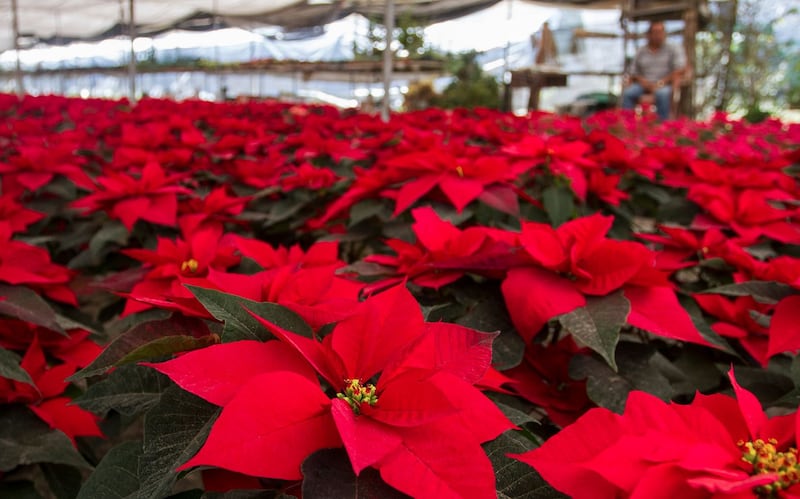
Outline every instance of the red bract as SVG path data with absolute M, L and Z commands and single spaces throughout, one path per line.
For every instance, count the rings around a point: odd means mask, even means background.
M 290 171 L 291 173 L 281 179 L 281 185 L 286 192 L 296 189 L 303 188 L 316 190 L 328 188 L 333 185 L 338 179 L 336 175 L 329 169 L 325 168 L 317 168 L 307 163 L 303 163 L 298 167 Z
M 28 226 L 42 219 L 44 214 L 28 209 L 18 203 L 16 199 L 10 195 L 7 194 L 0 196 L 0 222 L 8 222 L 12 233 L 21 232 L 25 231 Z
M 786 351 L 800 348 L 800 342 L 794 339 L 795 334 L 769 334 L 768 329 L 754 320 L 752 313 L 766 314 L 773 306 L 758 303 L 751 296 L 739 297 L 732 300 L 719 295 L 707 294 L 695 294 L 694 298 L 702 309 L 719 320 L 710 326 L 718 334 L 725 337 L 737 339 L 749 354 L 766 368 L 770 356 Z
M 751 189 L 740 191 L 724 187 L 718 187 L 705 184 L 698 184 L 689 189 L 688 199 L 696 203 L 710 214 L 715 221 L 725 224 L 748 241 L 754 241 L 761 236 L 766 236 L 781 242 L 793 244 L 800 244 L 800 225 L 789 220 L 796 217 L 797 209 L 779 209 L 770 204 L 769 200 L 791 200 L 792 196 L 781 190 L 755 190 Z M 704 224 L 704 220 L 699 216 L 695 223 Z
M 90 332 L 80 329 L 71 330 L 63 334 L 20 320 L 7 318 L 0 320 L 0 347 L 12 350 L 27 351 L 33 341 L 38 341 L 41 348 L 48 356 L 54 357 L 68 364 L 83 368 L 92 362 L 103 349 L 89 338 Z
M 71 399 L 62 395 L 68 385 L 64 380 L 77 370 L 77 365 L 66 363 L 49 367 L 37 339 L 33 338 L 20 365 L 28 373 L 34 384 L 32 385 L 0 377 L 0 403 L 24 403 L 41 419 L 53 428 L 63 431 L 73 442 L 77 436 L 104 436 L 97 425 L 98 418 L 91 413 L 71 404 Z
M 723 256 L 726 252 L 729 240 L 723 233 L 716 229 L 704 231 L 700 238 L 692 230 L 661 225 L 657 227 L 666 235 L 646 234 L 636 234 L 637 238 L 659 244 L 663 247 L 656 255 L 656 268 L 670 271 L 695 265 L 696 261 L 690 259 L 694 257 L 699 257 L 704 259 Z
M 522 247 L 536 265 L 510 269 L 502 285 L 502 289 L 509 312 L 517 330 L 526 341 L 530 341 L 550 319 L 586 305 L 586 295 L 603 296 L 622 288 L 632 308 L 627 323 L 661 336 L 703 344 L 707 344 L 693 324 L 688 314 L 680 305 L 666 275 L 654 269 L 654 254 L 642 245 L 634 242 L 610 240 L 604 236 L 614 222 L 610 216 L 595 215 L 571 221 L 555 229 L 545 224 L 525 222 L 519 237 Z
M 179 309 L 191 314 L 205 317 L 209 315 L 184 285 L 189 284 L 201 287 L 213 287 L 207 279 L 210 269 L 223 271 L 237 264 L 240 259 L 235 253 L 235 247 L 223 236 L 221 227 L 212 225 L 197 231 L 186 240 L 178 239 L 174 241 L 164 238 L 159 238 L 156 250 L 140 249 L 128 249 L 121 252 L 146 264 L 149 272 L 125 295 L 129 298 L 122 315 L 134 313 L 156 306 Z
M 518 143 L 505 146 L 502 151 L 515 158 L 530 160 L 529 169 L 533 169 L 541 165 L 546 165 L 554 176 L 562 176 L 569 180 L 572 190 L 580 200 L 585 200 L 588 186 L 586 169 L 593 169 L 598 167 L 597 163 L 587 155 L 593 150 L 588 143 L 580 141 L 566 141 L 560 138 L 543 139 L 532 135 L 524 138 Z
M 569 335 L 547 346 L 541 344 L 533 343 L 526 347 L 524 360 L 519 366 L 503 372 L 514 382 L 508 386 L 523 398 L 541 407 L 555 424 L 563 427 L 572 423 L 593 405 L 586 394 L 586 382 L 573 380 L 569 374 L 569 362 L 580 350 Z
M 618 415 L 602 408 L 592 409 L 573 424 L 548 440 L 539 448 L 516 457 L 532 466 L 555 488 L 577 499 L 586 498 L 597 499 L 627 497 L 680 497 L 703 498 L 770 496 L 797 496 L 800 474 L 796 448 L 788 448 L 795 440 L 796 414 L 767 418 L 755 396 L 738 385 L 731 370 L 730 377 L 737 399 L 718 394 L 708 396 L 697 394 L 690 405 L 668 404 L 645 392 L 631 391 L 623 415 Z
M 152 223 L 174 227 L 176 223 L 178 201 L 177 194 L 192 194 L 189 190 L 176 184 L 184 175 L 167 175 L 159 164 L 151 162 L 146 164 L 138 178 L 111 171 L 97 179 L 99 186 L 95 192 L 73 202 L 72 206 L 85 212 L 106 211 L 110 217 L 121 221 L 131 231 L 136 221 L 141 219 Z
M 411 225 L 417 237 L 417 244 L 412 244 L 396 239 L 389 240 L 385 243 L 395 251 L 396 256 L 382 255 L 371 255 L 365 258 L 366 262 L 378 264 L 395 270 L 396 275 L 370 285 L 365 289 L 369 293 L 400 282 L 408 278 L 417 285 L 437 289 L 455 281 L 470 271 L 499 277 L 512 262 L 510 238 L 507 233 L 494 232 L 483 227 L 471 227 L 462 231 L 449 222 L 440 219 L 437 213 L 429 206 L 411 211 L 416 222 Z
M 17 147 L 17 155 L 9 158 L 7 163 L 0 162 L 0 173 L 3 177 L 3 190 L 4 194 L 18 195 L 25 191 L 36 191 L 51 182 L 56 175 L 63 175 L 78 186 L 89 190 L 92 186 L 91 180 L 83 170 L 84 159 L 76 155 L 77 144 L 56 140 L 51 144 L 43 138 L 38 136 L 28 138 L 25 143 L 21 144 Z
M 424 323 L 418 304 L 405 288 L 399 287 L 366 300 L 322 341 L 291 333 L 260 319 L 281 341 L 262 343 L 247 341 L 219 345 L 186 354 L 174 360 L 153 366 L 186 390 L 224 407 L 201 450 L 182 469 L 205 464 L 255 476 L 299 480 L 301 462 L 316 450 L 344 445 L 356 475 L 369 466 L 377 468 L 385 481 L 402 492 L 418 497 L 495 497 L 494 472 L 480 445 L 513 426 L 492 403 L 473 387 L 490 365 L 492 336 L 452 324 Z M 320 387 L 315 372 L 322 376 L 331 388 L 327 393 Z M 377 376 L 376 385 L 368 383 Z
M 51 262 L 50 255 L 47 250 L 11 239 L 11 226 L 5 222 L 0 222 L 0 281 L 15 285 L 24 285 L 41 292 L 52 299 L 72 305 L 77 305 L 77 299 L 69 284 L 74 273 L 66 268 Z
M 251 198 L 247 197 L 229 196 L 227 187 L 220 187 L 213 190 L 203 198 L 193 197 L 179 204 L 179 213 L 178 224 L 183 234 L 190 234 L 207 225 L 222 225 L 226 223 L 235 221 L 235 216 L 240 214 Z
M 436 187 L 443 193 L 445 198 L 460 212 L 470 203 L 480 197 L 490 186 L 507 184 L 515 179 L 516 175 L 508 161 L 501 157 L 483 156 L 478 157 L 457 155 L 458 153 L 447 149 L 438 148 L 430 150 L 422 151 L 394 157 L 385 161 L 385 167 L 391 172 L 391 176 L 395 182 L 402 182 L 397 190 L 384 191 L 383 196 L 392 197 L 396 200 L 394 214 L 397 215 L 405 211 Z

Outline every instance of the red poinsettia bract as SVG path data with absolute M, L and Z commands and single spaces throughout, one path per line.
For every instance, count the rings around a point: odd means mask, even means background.
M 301 478 L 300 467 L 303 460 L 318 449 L 344 446 L 357 475 L 366 467 L 377 468 L 387 484 L 415 497 L 496 497 L 493 469 L 480 444 L 513 427 L 497 407 L 473 386 L 483 375 L 491 362 L 491 335 L 452 324 L 424 322 L 418 303 L 404 287 L 398 287 L 362 302 L 354 313 L 337 324 L 332 333 L 321 341 L 297 335 L 261 320 L 280 340 L 263 343 L 246 341 L 217 345 L 159 364 L 150 364 L 185 389 L 223 408 L 201 450 L 181 468 L 206 465 L 254 476 L 295 480 Z M 328 388 L 321 387 L 316 373 L 323 377 Z
M 72 206 L 88 213 L 104 210 L 114 219 L 120 220 L 128 230 L 132 230 L 137 220 L 143 220 L 153 223 L 172 227 L 176 226 L 178 205 L 177 194 L 191 195 L 191 191 L 178 185 L 178 181 L 185 175 L 167 175 L 159 163 L 151 162 L 144 166 L 138 178 L 108 170 L 107 176 L 98 177 L 97 182 L 101 186 L 92 193 L 73 202 Z
M 549 320 L 586 305 L 586 296 L 604 296 L 621 288 L 630 304 L 630 313 L 627 319 L 628 324 L 665 337 L 702 344 L 708 344 L 700 335 L 688 314 L 680 305 L 666 275 L 654 268 L 655 255 L 649 250 L 637 242 L 612 240 L 605 237 L 613 222 L 613 218 L 597 214 L 568 222 L 555 229 L 546 224 L 529 222 L 523 224 L 519 239 L 523 248 L 533 261 L 534 265 L 512 268 L 502 284 L 502 290 L 512 321 L 523 339 L 530 341 Z
M 720 394 L 706 395 L 698 394 L 690 405 L 668 404 L 646 392 L 635 391 L 630 393 L 624 413 L 619 415 L 603 408 L 592 409 L 573 424 L 551 438 L 538 448 L 516 457 L 532 466 L 555 488 L 577 499 L 586 498 L 596 499 L 628 497 L 657 498 L 687 497 L 691 498 L 800 497 L 800 466 L 795 441 L 797 413 L 768 419 L 756 397 L 738 385 L 731 370 L 730 377 L 737 398 Z
M 63 431 L 73 442 L 77 436 L 104 436 L 97 425 L 98 417 L 71 403 L 71 399 L 62 395 L 69 384 L 63 381 L 77 370 L 78 366 L 68 363 L 64 363 L 49 367 L 38 340 L 34 337 L 23 358 L 20 365 L 28 374 L 33 384 L 25 383 L 0 377 L 0 403 L 23 403 L 51 427 Z

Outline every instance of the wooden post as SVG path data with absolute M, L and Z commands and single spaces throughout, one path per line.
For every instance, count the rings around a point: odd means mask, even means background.
M 695 84 L 697 71 L 696 64 L 696 35 L 698 28 L 698 0 L 692 0 L 684 14 L 684 46 L 687 60 L 687 64 L 691 72 L 691 78 L 681 97 L 680 103 L 682 114 L 694 119 L 695 109 L 694 103 L 695 95 Z
M 134 4 L 136 0 L 128 0 L 129 14 L 129 27 L 130 49 L 130 56 L 128 69 L 129 83 L 129 99 L 131 103 L 136 102 L 136 58 L 134 46 L 134 42 L 136 37 L 135 18 Z
M 25 93 L 23 78 L 21 67 L 19 37 L 19 24 L 18 15 L 17 0 L 11 0 L 12 16 L 12 31 L 14 40 L 15 58 L 15 82 L 16 92 L 19 97 L 22 97 Z
M 383 78 L 384 96 L 381 109 L 381 117 L 384 122 L 388 122 L 390 113 L 390 94 L 392 75 L 393 54 L 391 48 L 395 23 L 394 0 L 386 0 L 384 15 L 384 24 L 386 32 L 385 39 L 386 44 L 383 55 Z

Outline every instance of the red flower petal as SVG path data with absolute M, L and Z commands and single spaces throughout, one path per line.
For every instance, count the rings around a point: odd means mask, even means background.
M 586 304 L 584 296 L 575 288 L 572 282 L 549 271 L 532 267 L 510 269 L 501 287 L 508 311 L 516 329 L 526 343 L 532 340 L 544 325 L 551 319 L 559 315 L 567 313 Z
M 97 424 L 98 418 L 93 414 L 77 406 L 71 405 L 71 399 L 64 397 L 59 397 L 47 400 L 37 405 L 32 405 L 28 407 L 44 421 L 49 424 L 52 428 L 60 430 L 66 434 L 74 443 L 75 437 L 82 436 L 91 436 L 104 437 Z
M 249 475 L 290 480 L 297 480 L 302 477 L 300 467 L 304 459 L 317 450 L 324 448 L 340 447 L 342 443 L 330 412 L 330 401 L 315 382 L 293 372 L 281 371 L 258 375 L 245 385 L 225 407 L 213 426 L 206 442 L 197 454 L 178 469 L 182 470 L 195 466 L 209 465 Z
M 380 378 L 378 386 L 379 396 L 378 404 L 374 407 L 365 408 L 365 414 L 375 420 L 394 426 L 419 426 L 454 414 L 459 410 L 451 404 L 443 390 L 430 382 L 431 371 L 426 370 L 412 369 L 392 377 L 381 386 L 384 381 L 385 375 Z
M 449 323 L 424 323 L 425 334 L 403 358 L 400 364 L 385 368 L 384 375 L 394 369 L 400 369 L 413 367 L 448 372 L 471 384 L 477 383 L 484 375 L 491 364 L 492 354 L 492 342 L 498 333 L 486 333 L 455 324 Z
M 800 349 L 800 295 L 795 295 L 784 298 L 776 305 L 774 313 L 770 323 L 768 345 L 768 356 L 772 356 L 779 353 L 788 352 L 793 352 Z
M 431 175 L 426 175 L 414 180 L 406 182 L 397 193 L 394 215 L 398 215 L 410 207 L 423 196 L 437 185 L 440 177 Z
M 750 392 L 740 386 L 735 378 L 733 367 L 728 374 L 735 393 L 739 408 L 748 428 L 751 438 L 756 438 L 760 436 L 761 429 L 767 421 L 767 417 L 758 399 Z
M 331 413 L 354 470 L 357 476 L 365 467 L 373 465 L 397 448 L 402 442 L 401 437 L 389 426 L 381 423 L 363 415 L 356 415 L 350 405 L 343 400 L 336 399 L 332 402 Z
M 475 200 L 484 190 L 484 184 L 479 180 L 464 178 L 459 178 L 447 176 L 440 182 L 439 187 L 445 195 L 448 198 L 459 213 L 471 202 Z
M 451 498 L 479 498 L 496 496 L 494 472 L 490 462 L 481 447 L 474 444 L 466 431 L 444 421 L 420 427 L 408 428 L 403 429 L 403 445 L 378 465 L 381 476 L 389 485 L 411 496 L 442 499 Z
M 520 455 L 511 456 L 532 466 L 550 485 L 574 498 L 601 499 L 614 499 L 621 496 L 621 491 L 595 472 L 586 469 L 581 465 L 592 460 L 606 449 L 615 444 L 622 434 L 623 430 L 620 425 L 620 417 L 604 408 L 597 408 L 589 411 L 576 423 L 565 428 L 545 442 L 541 447 Z
M 331 336 L 330 345 L 343 361 L 349 378 L 368 380 L 386 366 L 391 358 L 397 355 L 398 351 L 411 344 L 424 333 L 423 323 L 424 319 L 418 302 L 404 286 L 398 286 L 370 298 L 361 304 L 359 312 L 337 324 Z
M 631 310 L 628 320 L 629 324 L 659 336 L 705 345 L 710 345 L 700 334 L 685 309 L 680 305 L 674 292 L 671 288 L 663 287 L 646 288 L 637 286 L 625 286 L 624 291 L 625 297 L 631 302 Z
M 219 406 L 225 406 L 247 382 L 259 374 L 276 371 L 291 371 L 305 378 L 311 382 L 316 382 L 316 375 L 306 361 L 290 346 L 278 341 L 261 342 L 246 340 L 216 345 L 189 352 L 172 360 L 160 363 L 142 363 L 166 375 L 183 389 Z

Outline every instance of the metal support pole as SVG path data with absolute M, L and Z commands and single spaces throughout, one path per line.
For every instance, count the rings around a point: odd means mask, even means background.
M 129 94 L 129 98 L 132 103 L 136 101 L 136 58 L 134 46 L 134 42 L 136 37 L 135 18 L 134 4 L 135 0 L 128 0 L 129 14 L 129 27 L 130 49 L 130 54 L 128 70 L 129 82 L 130 87 Z
M 395 19 L 394 0 L 387 0 L 385 4 L 384 19 L 384 24 L 386 31 L 385 38 L 386 46 L 383 55 L 383 76 L 384 96 L 381 111 L 381 117 L 384 122 L 388 122 L 390 111 L 390 93 L 392 76 L 393 56 L 391 48 L 394 33 Z
M 22 97 L 25 93 L 21 65 L 19 39 L 19 24 L 18 15 L 17 0 L 11 0 L 12 14 L 12 29 L 14 41 L 15 55 L 15 80 L 16 92 L 19 97 Z

